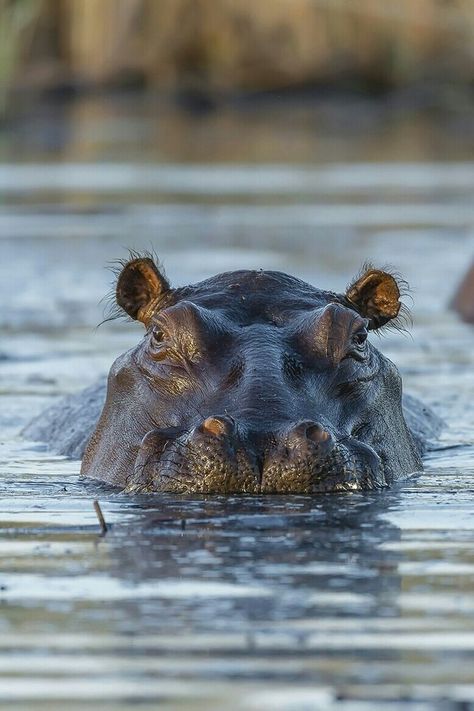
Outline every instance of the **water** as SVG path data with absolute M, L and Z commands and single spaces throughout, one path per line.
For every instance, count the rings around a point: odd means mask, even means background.
M 33 120 L 21 119 L 4 134 L 0 175 L 1 312 L 0 371 L 0 704 L 9 709 L 50 710 L 190 708 L 197 709 L 467 709 L 474 705 L 474 331 L 456 320 L 445 305 L 474 252 L 472 132 L 461 130 L 453 117 L 445 126 L 419 118 L 376 116 L 355 106 L 348 113 L 337 107 L 228 111 L 195 118 L 154 105 L 118 104 L 91 99 L 60 109 L 44 108 Z M 448 423 L 437 449 L 427 455 L 424 475 L 388 492 L 307 497 L 128 497 L 108 487 L 78 481 L 79 464 L 51 454 L 40 444 L 23 441 L 19 432 L 28 419 L 64 393 L 75 391 L 106 372 L 113 358 L 140 338 L 140 326 L 117 322 L 97 328 L 111 277 L 103 265 L 125 254 L 124 248 L 155 247 L 173 284 L 187 283 L 225 269 L 262 267 L 286 270 L 325 288 L 343 289 L 365 259 L 396 266 L 412 285 L 414 327 L 411 336 L 389 333 L 374 341 L 401 367 L 406 389 L 427 401 Z M 99 498 L 110 531 L 102 537 L 92 503 Z

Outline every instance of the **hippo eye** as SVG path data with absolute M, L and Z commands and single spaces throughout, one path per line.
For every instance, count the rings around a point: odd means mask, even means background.
M 150 353 L 154 360 L 161 360 L 165 359 L 168 353 L 168 349 L 166 347 L 165 337 L 163 331 L 159 327 L 155 327 L 151 332 L 149 341 Z
M 149 347 L 148 351 L 152 360 L 164 365 L 175 368 L 182 368 L 186 371 L 186 364 L 193 360 L 182 350 L 182 344 L 175 343 L 168 333 L 158 325 L 152 329 L 150 334 Z
M 151 340 L 152 344 L 156 345 L 162 343 L 164 335 L 162 330 L 160 328 L 156 327 L 152 329 L 151 336 Z
M 361 347 L 364 345 L 367 340 L 368 334 L 367 330 L 364 328 L 355 333 L 352 338 L 352 341 L 355 346 Z
M 163 349 L 165 339 L 163 331 L 158 327 L 154 327 L 151 332 L 149 342 L 151 350 L 155 354 L 164 350 Z

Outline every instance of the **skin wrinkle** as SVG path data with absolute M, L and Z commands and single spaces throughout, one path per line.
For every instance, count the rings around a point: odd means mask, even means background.
M 400 385 L 395 376 L 394 366 L 364 339 L 364 329 L 371 327 L 362 310 L 369 303 L 371 323 L 377 322 L 377 303 L 388 309 L 399 288 L 392 284 L 393 277 L 377 270 L 375 276 L 363 274 L 363 290 L 352 284 L 352 298 L 363 292 L 363 302 L 350 307 L 347 295 L 324 291 L 279 272 L 237 272 L 222 274 L 195 285 L 166 291 L 166 305 L 156 303 L 156 284 L 160 282 L 147 261 L 142 273 L 138 257 L 134 261 L 129 285 L 126 264 L 119 279 L 131 315 L 137 313 L 148 330 L 140 344 L 114 366 L 109 383 L 106 405 L 84 459 L 83 473 L 92 476 L 108 462 L 107 480 L 132 490 L 198 493 L 264 492 L 309 493 L 380 487 L 422 466 L 403 419 L 400 402 Z M 230 416 L 233 427 L 202 432 L 201 425 L 207 417 Z M 304 423 L 330 433 L 326 442 L 312 441 Z M 136 309 L 132 298 L 144 299 L 146 294 L 152 294 L 152 300 Z M 130 429 L 125 440 L 123 427 Z

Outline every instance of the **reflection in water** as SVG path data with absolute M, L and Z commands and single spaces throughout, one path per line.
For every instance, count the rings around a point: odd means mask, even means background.
M 36 130 L 24 119 L 4 139 L 3 158 L 23 165 L 0 167 L 4 201 L 0 209 L 2 329 L 0 348 L 0 483 L 2 502 L 0 549 L 0 702 L 36 711 L 96 708 L 165 708 L 346 709 L 445 709 L 473 704 L 474 615 L 473 488 L 474 365 L 473 332 L 444 308 L 472 252 L 472 164 L 467 162 L 470 135 L 419 119 L 390 121 L 362 109 L 300 108 L 217 113 L 196 119 L 155 106 L 113 104 L 93 99 L 36 117 Z M 448 423 L 439 451 L 429 453 L 426 474 L 389 492 L 309 497 L 206 498 L 130 497 L 96 483 L 77 481 L 78 464 L 50 455 L 41 444 L 23 442 L 18 434 L 24 423 L 56 396 L 88 384 L 107 369 L 114 357 L 142 336 L 138 327 L 119 322 L 93 330 L 103 316 L 99 302 L 111 280 L 102 265 L 123 254 L 123 247 L 142 248 L 154 245 L 173 283 L 192 281 L 226 269 L 261 267 L 288 270 L 324 288 L 343 289 L 365 259 L 396 265 L 414 287 L 414 338 L 388 333 L 377 345 L 401 367 L 406 388 L 435 406 Z M 111 531 L 101 538 L 92 502 L 99 498 Z M 89 182 L 76 161 L 93 164 Z
M 236 105 L 199 116 L 174 109 L 169 104 L 137 95 L 130 98 L 118 97 L 86 97 L 72 103 L 37 106 L 34 117 L 28 111 L 24 118 L 18 117 L 3 143 L 3 159 L 16 161 L 57 160 L 61 162 L 136 160 L 145 162 L 222 163 L 303 163 L 395 161 L 465 160 L 474 143 L 474 124 L 472 110 L 440 114 L 435 121 L 431 112 L 406 111 L 406 106 L 395 107 L 391 104 L 354 98 L 321 100 L 316 104 L 296 101 L 289 106 L 287 100 Z

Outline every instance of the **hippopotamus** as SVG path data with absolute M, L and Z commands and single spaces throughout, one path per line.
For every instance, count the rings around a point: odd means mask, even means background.
M 172 288 L 162 269 L 151 256 L 134 256 L 119 270 L 115 291 L 116 305 L 123 314 L 144 324 L 144 335 L 136 346 L 117 358 L 109 372 L 104 403 L 101 383 L 54 409 L 54 417 L 41 418 L 42 432 L 38 434 L 38 422 L 26 433 L 31 437 L 46 439 L 47 432 L 66 431 L 62 452 L 83 456 L 81 475 L 102 480 L 131 492 L 172 492 L 182 494 L 302 494 L 381 489 L 422 469 L 423 424 L 411 431 L 405 418 L 414 410 L 413 401 L 403 411 L 401 378 L 396 366 L 369 341 L 369 334 L 396 323 L 401 309 L 401 282 L 391 273 L 368 265 L 342 294 L 323 290 L 282 272 L 242 270 L 223 273 L 190 286 Z
M 462 319 L 464 321 L 468 323 L 474 323 L 474 264 L 473 262 L 463 278 L 450 302 L 450 307 L 456 311 Z

